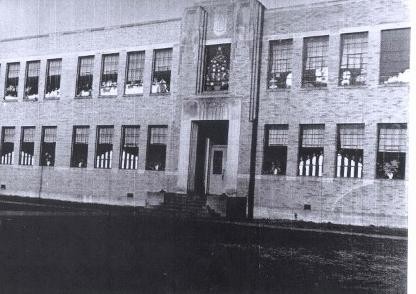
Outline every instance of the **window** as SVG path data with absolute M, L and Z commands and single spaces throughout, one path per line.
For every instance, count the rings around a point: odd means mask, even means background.
M 87 167 L 88 151 L 89 130 L 89 126 L 74 126 L 73 131 L 72 147 L 71 162 L 71 167 L 76 167 L 83 168 Z
M 154 55 L 153 71 L 152 80 L 151 93 L 170 93 L 171 72 L 172 50 L 171 48 L 167 49 L 163 49 L 155 50 Z
M 34 143 L 35 127 L 22 127 L 21 142 L 20 150 L 19 163 L 21 165 L 33 165 L 34 145 Z
M 55 155 L 56 143 L 57 127 L 43 127 L 42 130 L 41 146 L 41 150 L 40 165 L 43 166 L 54 166 L 55 164 Z
M 328 67 L 327 63 L 328 59 L 328 50 L 329 36 L 321 36 L 319 37 L 310 37 L 304 39 L 303 67 L 302 86 L 307 87 L 326 87 L 328 79 Z
M 47 65 L 46 89 L 45 94 L 45 98 L 59 98 L 60 96 L 60 92 L 61 72 L 62 60 L 60 59 L 56 59 L 52 60 L 48 60 Z
M 140 126 L 122 126 L 122 138 L 120 158 L 120 169 L 138 169 L 139 142 L 140 134 Z
M 223 174 L 223 151 L 214 151 L 213 154 L 213 174 Z
M 118 68 L 118 64 L 119 54 L 110 54 L 108 55 L 103 55 L 102 60 L 101 85 L 100 83 L 100 96 L 117 96 L 117 90 Z
M 336 162 L 336 177 L 362 178 L 363 169 L 363 148 L 364 128 L 364 124 L 347 124 L 343 125 L 338 125 L 337 143 Z
M 94 56 L 87 56 L 83 57 L 80 57 L 78 63 L 78 74 L 77 79 L 76 96 L 79 97 L 90 97 L 92 93 L 93 76 L 94 64 Z
M 406 144 L 407 136 L 407 128 L 406 124 L 379 124 L 378 131 L 378 141 L 377 164 L 377 178 L 400 179 L 404 179 L 405 177 Z
M 165 170 L 166 152 L 167 138 L 168 134 L 167 130 L 167 126 L 149 126 L 148 139 L 148 144 L 146 162 L 146 170 Z
M 10 63 L 8 64 L 7 65 L 6 74 L 5 95 L 5 99 L 12 99 L 17 97 L 18 93 L 19 74 L 20 68 L 20 63 Z
M 288 125 L 265 125 L 265 135 L 264 154 L 263 165 L 262 170 L 263 174 L 286 175 L 287 150 L 288 136 Z
M 367 31 L 363 33 L 341 34 L 341 59 L 339 79 L 339 85 L 344 86 L 361 85 L 365 85 L 366 81 L 367 67 L 368 36 L 368 35 Z
M 97 141 L 96 145 L 95 168 L 103 168 L 107 169 L 111 168 L 112 164 L 113 143 L 113 139 L 114 127 L 112 126 L 97 126 Z
M 125 95 L 143 94 L 143 77 L 145 57 L 145 52 L 143 51 L 141 52 L 131 52 L 127 54 L 127 70 L 125 86 Z
M 410 63 L 410 27 L 401 29 L 385 30 L 381 32 L 381 41 L 380 64 L 380 83 L 388 84 L 393 83 L 401 83 L 410 81 L 410 73 L 409 69 Z
M 39 91 L 39 85 L 40 65 L 40 61 L 29 61 L 26 65 L 26 71 L 25 88 L 25 92 L 24 99 L 30 100 L 34 100 L 38 99 Z
M 323 149 L 324 139 L 324 125 L 301 125 L 300 140 L 299 154 L 298 169 L 298 176 L 322 176 L 323 172 L 324 148 Z
M 228 90 L 229 84 L 230 57 L 230 44 L 220 44 L 218 45 L 214 45 L 206 46 L 205 55 L 205 72 L 204 91 L 211 91 Z
M 268 81 L 268 89 L 285 88 L 290 88 L 292 84 L 292 50 L 293 42 L 290 38 L 289 40 L 282 40 L 274 41 L 270 42 L 269 70 Z
M 3 127 L 2 130 L 1 152 L 1 164 L 13 165 L 14 161 L 14 144 L 15 128 L 13 127 Z

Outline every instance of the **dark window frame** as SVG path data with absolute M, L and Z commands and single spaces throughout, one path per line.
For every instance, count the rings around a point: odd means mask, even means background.
M 308 88 L 312 87 L 317 88 L 323 88 L 327 87 L 329 75 L 328 71 L 329 53 L 329 35 L 324 35 L 320 36 L 316 36 L 306 37 L 303 40 L 302 68 L 302 88 Z M 309 50 L 316 51 L 317 54 L 315 55 L 308 54 Z M 321 76 L 316 75 L 317 69 L 321 69 Z M 322 43 L 318 46 L 312 46 L 313 43 L 318 43 Z M 318 53 L 322 48 L 323 53 L 320 56 Z M 321 81 L 318 81 L 318 77 L 322 79 Z M 315 66 L 310 66 L 309 64 L 310 63 Z M 318 68 L 317 64 L 320 64 L 319 68 Z M 326 76 L 325 73 L 325 68 L 326 70 Z M 312 75 L 312 70 L 314 72 Z
M 94 72 L 95 56 L 93 55 L 87 55 L 85 56 L 79 56 L 78 58 L 77 71 L 76 83 L 75 92 L 75 97 L 91 97 L 92 95 L 93 88 Z M 81 89 L 81 84 L 80 86 L 81 80 L 81 74 L 82 60 L 84 60 L 85 59 L 92 59 L 92 66 L 89 64 L 92 67 L 90 75 L 83 75 L 83 77 L 90 76 L 89 81 L 90 79 L 90 85 L 89 89 L 82 87 L 83 89 Z M 84 89 L 88 89 L 86 91 L 90 91 L 89 95 L 80 95 L 81 91 L 84 91 Z
M 160 48 L 153 51 L 152 73 L 151 80 L 151 85 L 150 94 L 168 94 L 171 92 L 172 76 L 172 70 L 173 52 L 173 48 Z M 156 71 L 157 54 L 163 52 L 169 52 L 168 57 L 163 58 L 170 61 L 165 66 L 167 69 L 163 71 L 161 70 Z M 162 79 L 166 82 L 162 84 Z M 158 81 L 155 83 L 155 77 Z M 161 78 L 159 81 L 159 76 Z M 164 76 L 166 79 L 165 81 Z
M 323 176 L 324 171 L 325 149 L 325 124 L 301 124 L 299 127 L 299 142 L 298 149 L 297 172 L 297 176 L 311 177 L 319 177 Z M 306 129 L 312 129 L 319 130 L 323 133 L 318 136 L 322 136 L 320 146 L 303 146 L 304 142 L 303 135 Z M 323 158 L 322 167 L 322 176 L 319 175 L 319 155 L 322 154 Z M 302 175 L 300 172 L 301 160 L 305 156 L 309 156 L 305 158 L 304 163 L 302 171 Z M 317 167 L 317 170 L 313 171 L 314 169 L 313 160 L 312 160 L 314 153 L 316 157 L 315 167 Z M 309 166 L 306 163 L 307 159 L 306 158 L 310 159 Z M 312 154 L 312 158 L 309 157 Z M 317 133 L 313 134 L 317 135 Z M 313 176 L 313 172 L 315 175 Z
M 16 131 L 16 127 L 12 126 L 3 126 L 1 130 L 1 135 L 0 156 L 0 164 L 3 165 L 12 165 L 14 164 L 15 154 L 15 143 Z M 13 130 L 13 142 L 5 142 L 5 136 L 6 130 Z M 5 149 L 7 149 L 11 151 L 5 154 Z M 8 154 L 10 154 L 11 152 L 11 156 L 9 158 Z M 4 158 L 2 157 L 7 156 Z
M 114 132 L 115 130 L 114 125 L 97 125 L 96 128 L 95 154 L 94 159 L 94 168 L 99 169 L 111 169 L 112 167 L 112 163 L 113 159 L 112 156 L 114 149 Z M 111 143 L 102 143 L 100 139 L 100 130 L 103 129 L 107 129 L 112 130 L 110 138 L 111 138 Z M 106 152 L 111 152 L 107 155 L 106 155 L 101 159 L 99 164 L 97 164 L 98 156 L 99 156 L 99 152 L 102 152 L 102 149 L 106 150 Z
M 40 77 L 41 71 L 40 73 L 41 67 L 40 69 L 41 63 L 41 61 L 39 60 L 32 60 L 26 62 L 25 78 L 24 83 L 24 94 L 23 99 L 26 100 L 34 100 L 36 101 L 39 97 L 39 83 Z M 37 73 L 36 80 L 37 78 L 36 87 L 36 94 L 28 94 L 29 90 L 28 89 L 30 83 L 29 82 L 29 70 L 30 64 L 37 64 Z M 36 95 L 36 97 L 30 98 L 29 99 L 29 95 Z M 35 76 L 31 76 L 30 78 L 35 78 Z
M 290 89 L 293 82 L 293 78 L 290 79 L 290 85 L 288 85 L 288 79 L 289 75 L 292 75 L 293 49 L 293 39 L 283 39 L 279 40 L 271 40 L 269 43 L 269 60 L 268 64 L 267 87 L 269 89 Z M 285 64 L 286 71 L 273 71 L 274 64 L 277 63 L 276 67 L 279 67 L 280 61 Z M 278 53 L 282 55 L 281 58 L 275 57 L 275 53 Z M 279 77 L 275 76 L 274 75 L 278 74 L 279 74 Z
M 139 161 L 140 143 L 140 125 L 122 125 L 122 130 L 120 144 L 119 165 L 119 169 L 128 170 L 137 170 L 138 168 Z M 138 131 L 137 141 L 138 141 L 136 146 L 134 147 L 126 147 L 126 129 L 137 129 Z M 133 156 L 132 160 L 128 160 L 126 157 L 124 161 L 123 160 L 123 152 L 130 151 L 128 150 L 132 151 L 129 153 Z M 135 151 L 134 148 L 138 148 Z
M 167 153 L 167 149 L 169 137 L 169 130 L 168 125 L 149 125 L 148 128 L 147 140 L 146 159 L 146 163 L 145 170 L 163 171 L 166 169 Z M 164 144 L 158 143 L 151 143 L 151 138 L 152 134 L 151 130 L 157 128 L 165 128 L 166 130 L 166 141 Z M 150 158 L 154 155 L 150 153 L 153 152 L 153 148 L 156 149 L 160 149 L 157 151 L 162 152 L 163 156 L 160 156 L 160 168 L 156 168 L 156 165 L 153 165 L 153 162 L 149 162 L 154 158 Z
M 39 165 L 42 166 L 47 166 L 51 167 L 55 166 L 56 156 L 57 131 L 57 126 L 42 126 L 41 140 Z M 45 138 L 46 130 L 48 129 L 54 129 L 55 131 L 55 138 L 54 142 L 45 142 Z M 45 155 L 48 154 L 49 156 Z
M 89 142 L 90 138 L 90 129 L 91 129 L 89 125 L 74 125 L 73 128 L 72 135 L 71 152 L 70 167 L 81 168 L 87 168 L 88 164 Z M 79 129 L 87 129 L 87 135 L 86 140 L 88 143 L 76 143 L 76 130 Z M 75 148 L 77 148 L 80 147 L 79 149 L 84 148 L 86 153 L 85 156 L 77 156 L 79 155 L 74 153 L 76 152 Z M 85 160 L 84 164 L 83 161 L 77 160 L 75 160 L 79 158 L 82 160 L 82 159 L 86 159 Z M 80 146 L 75 146 L 78 145 Z M 74 157 L 76 156 L 77 158 Z
M 4 95 L 5 99 L 17 99 L 19 90 L 20 68 L 20 62 L 11 62 L 6 64 L 6 73 L 5 80 Z M 12 67 L 13 66 L 17 66 L 17 69 L 12 72 L 17 72 L 17 76 L 9 77 L 10 73 L 10 67 Z M 8 87 L 15 87 L 14 94 L 10 95 L 11 92 L 9 92 Z M 15 83 L 12 83 L 12 79 L 14 79 Z
M 125 77 L 124 90 L 124 95 L 143 95 L 144 93 L 144 80 L 145 64 L 145 60 L 146 56 L 144 50 L 140 50 L 142 51 L 135 51 L 127 52 L 126 59 Z M 142 62 L 142 67 L 135 68 L 135 71 L 141 72 L 141 86 L 139 81 L 139 87 L 143 87 L 140 93 L 136 93 L 132 94 L 127 93 L 127 87 L 132 83 L 129 79 L 129 74 L 131 71 L 131 62 L 130 57 L 135 54 L 136 54 L 140 56 L 141 61 L 140 65 Z
M 263 158 L 262 169 L 262 174 L 267 175 L 286 175 L 287 171 L 287 162 L 288 142 L 288 138 L 289 124 L 265 124 L 264 135 Z M 286 138 L 284 140 L 287 142 L 276 144 L 270 144 L 270 130 L 278 130 L 282 131 Z
M 339 73 L 339 77 L 338 86 L 362 86 L 366 85 L 367 81 L 368 50 L 368 32 L 356 32 L 350 33 L 341 34 L 340 41 L 340 56 Z M 355 63 L 350 66 L 349 59 L 350 55 L 360 55 L 359 68 L 355 67 Z M 352 48 L 357 49 L 355 53 L 345 53 Z M 347 43 L 354 39 L 359 42 L 355 42 Z M 352 57 L 353 60 L 357 58 L 357 56 Z M 344 54 L 346 57 L 346 62 L 344 59 Z M 349 72 L 349 78 L 347 77 Z M 361 48 L 357 47 L 360 46 Z
M 46 69 L 45 88 L 44 94 L 46 99 L 51 98 L 60 98 L 61 94 L 61 89 L 62 69 L 62 58 L 56 58 L 54 59 L 49 59 L 47 60 Z M 52 78 L 48 75 L 50 75 L 50 69 L 51 63 L 57 61 L 61 62 L 60 63 L 59 78 L 60 79 L 56 78 L 56 84 L 59 84 L 59 94 L 57 95 L 53 95 L 49 94 L 47 98 L 48 93 L 52 93 L 52 91 L 56 91 L 52 89 L 52 81 L 51 83 Z
M 337 124 L 337 133 L 336 142 L 337 142 L 335 154 L 335 178 L 363 178 L 364 174 L 364 151 L 365 129 L 365 124 L 361 123 L 347 123 L 343 124 Z M 361 148 L 343 148 L 341 140 L 341 129 L 346 129 L 350 128 L 354 129 L 358 129 L 362 131 L 362 133 L 348 134 L 352 136 L 356 136 L 356 140 L 359 141 L 361 135 Z M 361 163 L 361 171 L 359 171 L 359 163 Z M 340 164 L 338 167 L 338 162 L 340 159 Z M 341 157 L 339 158 L 338 153 Z M 344 163 L 347 162 L 347 165 Z M 354 176 L 350 175 L 354 174 Z M 361 177 L 359 176 L 361 173 Z
M 20 143 L 19 154 L 19 165 L 28 166 L 33 166 L 34 164 L 35 141 L 36 131 L 36 127 L 34 126 L 22 126 L 21 129 Z M 32 130 L 33 134 L 32 139 L 32 141 L 28 142 L 25 141 L 25 134 L 26 136 L 25 130 Z M 29 152 L 24 152 L 27 151 Z
M 109 54 L 103 54 L 101 57 L 100 81 L 99 88 L 99 96 L 102 97 L 114 97 L 118 95 L 119 73 L 119 53 L 111 53 Z M 105 60 L 106 58 L 110 58 L 113 57 L 117 57 L 115 62 L 116 66 L 116 70 L 110 70 L 108 74 L 104 73 L 106 62 L 105 64 Z M 103 88 L 107 88 L 105 87 L 109 87 L 113 89 L 115 88 L 115 94 L 113 93 L 107 94 L 103 94 Z M 104 81 L 104 78 L 106 75 L 111 76 L 111 75 L 116 76 L 114 81 L 109 78 Z M 103 86 L 103 82 L 104 83 L 110 82 L 111 80 L 111 86 Z

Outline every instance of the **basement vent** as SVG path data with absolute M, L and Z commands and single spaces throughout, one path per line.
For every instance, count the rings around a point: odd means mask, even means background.
M 311 205 L 309 204 L 304 204 L 304 210 L 311 210 Z
M 133 198 L 134 194 L 132 193 L 127 193 L 127 198 Z
M 0 187 L 1 190 L 5 190 L 6 189 L 6 185 L 5 184 L 1 184 Z

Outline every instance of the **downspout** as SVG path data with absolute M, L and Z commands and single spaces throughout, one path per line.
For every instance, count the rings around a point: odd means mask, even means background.
M 247 217 L 249 220 L 253 220 L 254 208 L 255 180 L 256 178 L 256 153 L 257 147 L 258 125 L 259 101 L 260 74 L 261 64 L 262 38 L 263 35 L 264 9 L 263 5 L 257 1 L 253 1 L 252 4 L 258 6 L 251 10 L 256 14 L 252 18 L 254 23 L 252 24 L 253 32 L 253 47 L 251 59 L 251 84 L 249 120 L 252 125 L 252 130 L 250 154 L 249 179 L 247 206 Z

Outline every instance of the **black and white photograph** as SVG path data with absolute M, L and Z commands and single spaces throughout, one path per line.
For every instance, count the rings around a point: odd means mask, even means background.
M 0 294 L 50 294 L 210 293 L 345 294 L 416 293 L 416 259 L 413 252 L 416 246 L 416 188 L 416 104 L 414 67 L 416 3 L 411 0 L 0 0 Z

